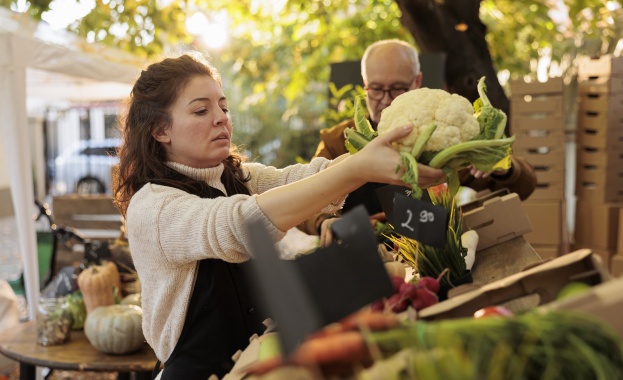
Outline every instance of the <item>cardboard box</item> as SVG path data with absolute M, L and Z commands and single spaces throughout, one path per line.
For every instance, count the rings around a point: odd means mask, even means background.
M 610 272 L 611 266 L 611 260 L 614 254 L 615 253 L 611 250 L 600 248 L 593 248 L 593 253 L 597 255 L 601 258 L 603 266 Z
M 601 166 L 605 168 L 612 166 L 623 166 L 623 151 L 619 151 L 615 149 L 610 149 L 581 145 L 577 145 L 577 151 L 576 160 L 578 164 Z
M 513 148 L 536 149 L 543 147 L 559 147 L 564 145 L 565 139 L 563 128 L 559 129 L 523 129 L 515 130 L 516 141 L 513 144 Z
M 578 182 L 576 185 L 576 196 L 581 199 L 596 202 L 623 202 L 623 190 L 619 185 L 607 186 L 599 186 L 598 184 L 590 182 Z
M 619 224 L 618 239 L 616 250 L 617 254 L 623 255 L 623 207 L 619 209 L 619 219 L 618 226 Z
M 586 249 L 573 252 L 556 258 L 527 270 L 483 286 L 479 288 L 456 296 L 420 311 L 417 315 L 425 320 L 436 320 L 454 318 L 471 317 L 475 311 L 487 306 L 496 305 L 538 293 L 538 304 L 542 305 L 554 301 L 560 290 L 570 282 L 579 281 L 592 285 L 600 284 L 610 280 L 611 276 L 603 266 L 599 257 L 593 254 L 591 250 Z
M 614 252 L 617 246 L 618 233 L 619 229 L 619 216 L 620 210 L 623 204 L 611 203 L 601 203 L 586 201 L 580 198 L 576 203 L 576 209 L 574 239 L 576 246 L 582 245 L 586 247 L 594 249 L 607 250 Z
M 537 179 L 537 184 L 556 184 L 564 181 L 565 175 L 565 166 L 561 165 L 534 165 L 535 172 Z
M 623 167 L 616 166 L 614 165 L 606 166 L 578 163 L 576 170 L 576 182 L 583 186 L 593 184 L 598 187 L 619 187 L 623 189 Z
M 610 271 L 612 275 L 612 276 L 619 277 L 623 276 L 623 253 L 616 253 L 611 259 Z
M 604 322 L 612 327 L 616 334 L 623 338 L 623 320 L 620 315 L 623 311 L 623 292 L 620 291 L 623 287 L 623 278 L 616 278 L 594 286 L 586 292 L 578 295 L 557 301 L 552 302 L 537 308 L 544 312 L 552 310 L 573 310 L 597 316 Z
M 578 94 L 595 93 L 619 93 L 623 92 L 623 77 L 596 76 L 598 77 L 593 77 L 583 78 L 578 81 Z
M 580 57 L 578 64 L 578 75 L 580 78 L 601 77 L 619 77 L 623 76 L 623 57 L 614 57 L 611 55 L 603 55 L 600 57 Z
M 528 162 L 534 166 L 565 166 L 565 161 L 564 146 L 554 147 L 543 147 L 533 148 L 535 147 L 526 148 L 521 146 L 515 147 L 513 145 L 513 154 L 525 158 Z
M 511 114 L 511 127 L 514 135 L 523 130 L 558 130 L 563 131 L 565 126 L 564 123 L 564 119 L 561 113 L 542 113 L 544 114 L 522 115 Z
M 620 128 L 609 128 L 595 127 L 586 125 L 578 124 L 576 134 L 576 142 L 579 147 L 595 147 L 604 150 L 616 150 L 623 151 L 623 126 Z M 514 147 L 517 143 L 518 139 L 514 142 Z
M 559 200 L 563 200 L 565 195 L 564 182 L 559 182 L 555 183 L 537 183 L 537 186 L 533 193 L 529 196 L 531 200 L 553 200 L 551 201 Z
M 623 128 L 623 118 L 620 113 L 604 111 L 587 110 L 583 110 L 579 104 L 578 117 L 578 126 L 587 127 L 595 129 L 619 129 Z
M 623 93 L 618 93 L 614 94 L 610 93 L 585 93 L 578 95 L 579 108 L 583 111 L 599 111 L 603 112 L 608 111 L 615 112 L 619 112 L 623 111 Z
M 563 107 L 563 95 L 526 95 L 522 97 L 511 97 L 510 104 L 511 113 L 516 115 L 523 114 L 553 113 L 554 114 L 562 113 Z
M 566 228 L 566 222 L 563 218 L 563 211 L 566 204 L 564 201 L 536 201 L 531 198 L 523 202 L 523 208 L 533 228 L 532 232 L 526 234 L 524 237 L 531 245 L 560 246 L 562 242 L 563 232 L 563 228 Z
M 506 190 L 506 195 L 499 195 L 505 192 L 496 192 L 481 198 L 462 206 L 464 226 L 465 230 L 475 230 L 479 236 L 479 240 L 477 250 L 481 250 L 525 234 L 533 230 L 528 218 L 523 208 L 519 196 L 515 193 L 508 194 Z
M 564 89 L 564 84 L 561 77 L 554 78 L 550 78 L 545 82 L 532 81 L 528 82 L 523 79 L 514 79 L 509 81 L 512 97 L 519 97 L 525 95 L 552 94 L 561 94 Z
M 531 243 L 532 247 L 543 260 L 548 260 L 562 255 L 562 246 L 558 245 L 539 245 Z

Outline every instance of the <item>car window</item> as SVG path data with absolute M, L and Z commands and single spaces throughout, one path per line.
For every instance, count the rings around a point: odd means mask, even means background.
M 82 156 L 83 155 L 96 156 L 109 156 L 113 157 L 116 156 L 116 147 L 87 147 L 81 151 Z

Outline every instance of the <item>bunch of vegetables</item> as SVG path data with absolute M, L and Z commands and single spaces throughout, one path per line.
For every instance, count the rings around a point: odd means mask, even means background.
M 409 124 L 414 126 L 412 132 L 397 143 L 397 148 L 401 154 L 402 164 L 406 170 L 401 179 L 413 188 L 412 197 L 420 199 L 421 191 L 418 186 L 418 162 L 434 168 L 442 169 L 446 175 L 452 196 L 456 194 L 460 185 L 458 172 L 470 165 L 483 172 L 510 168 L 511 146 L 515 138 L 504 136 L 507 117 L 504 112 L 492 106 L 486 94 L 485 77 L 478 82 L 477 89 L 480 97 L 472 106 L 467 99 L 459 95 L 436 89 L 422 88 L 407 92 L 395 98 L 391 105 L 383 111 L 378 127 L 378 132 L 374 130 L 366 118 L 360 98 L 355 99 L 355 119 L 356 129 L 345 129 L 346 147 L 350 153 L 354 154 L 379 134 Z
M 427 191 L 433 204 L 446 208 L 449 212 L 449 219 L 445 247 L 439 248 L 421 243 L 414 239 L 403 236 L 387 235 L 387 237 L 395 246 L 399 255 L 419 273 L 420 277 L 440 277 L 441 284 L 450 284 L 468 273 L 466 262 L 467 251 L 462 242 L 463 229 L 462 214 L 447 186 L 441 185 L 427 189 Z M 448 272 L 447 277 L 440 274 Z
M 535 312 L 508 318 L 456 319 L 434 322 L 405 322 L 399 327 L 384 331 L 375 331 L 364 334 L 366 342 L 390 361 L 377 360 L 376 368 L 372 368 L 357 377 L 361 379 L 376 378 L 375 374 L 383 374 L 383 378 L 406 379 L 617 379 L 623 379 L 623 346 L 619 337 L 607 326 L 593 316 L 577 312 L 563 311 L 541 313 Z
M 466 318 L 427 322 L 407 320 L 401 321 L 393 314 L 359 313 L 310 337 L 288 358 L 281 357 L 275 344 L 265 345 L 273 352 L 261 356 L 265 359 L 245 368 L 253 379 L 280 378 L 272 375 L 285 368 L 309 369 L 308 378 L 301 375 L 296 378 L 385 379 L 455 379 L 459 380 L 482 379 L 549 379 L 582 380 L 589 379 L 610 380 L 623 379 L 623 341 L 614 331 L 595 316 L 575 311 L 534 311 L 525 314 L 505 317 Z
M 370 305 L 373 311 L 401 313 L 411 306 L 417 311 L 440 302 L 437 293 L 440 288 L 439 279 L 441 275 L 437 278 L 429 277 L 422 277 L 411 282 L 405 282 L 404 277 L 395 276 L 391 278 L 395 293 L 389 297 L 378 300 Z

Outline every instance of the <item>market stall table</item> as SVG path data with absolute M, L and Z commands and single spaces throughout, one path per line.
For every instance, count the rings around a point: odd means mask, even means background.
M 16 328 L 0 334 L 0 353 L 20 363 L 20 380 L 30 380 L 36 378 L 35 366 L 64 370 L 87 371 L 116 371 L 120 380 L 130 379 L 133 372 L 136 380 L 149 379 L 157 360 L 151 348 L 146 344 L 138 351 L 130 354 L 120 355 L 110 355 L 99 352 L 90 344 L 82 331 L 72 331 L 70 341 L 62 345 L 44 347 L 36 343 L 36 321 L 28 321 L 19 324 Z

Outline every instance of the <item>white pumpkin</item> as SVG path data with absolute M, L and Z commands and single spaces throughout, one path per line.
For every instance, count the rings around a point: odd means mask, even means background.
M 135 294 L 130 294 L 124 297 L 120 302 L 120 304 L 125 305 L 135 305 L 140 307 L 142 306 L 142 302 L 141 293 L 133 293 Z
M 112 305 L 98 307 L 88 314 L 84 327 L 85 334 L 90 343 L 99 351 L 111 354 L 126 354 L 137 350 L 144 344 L 144 338 L 142 330 L 142 309 L 134 305 Z

